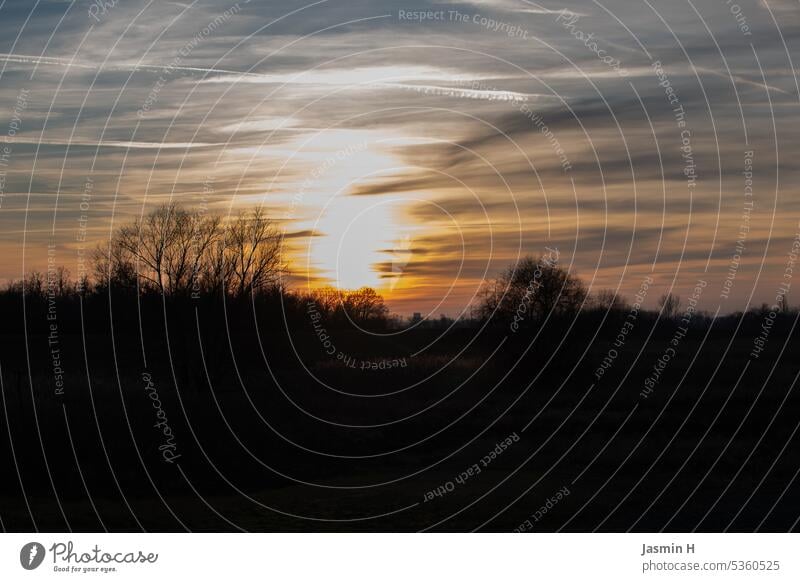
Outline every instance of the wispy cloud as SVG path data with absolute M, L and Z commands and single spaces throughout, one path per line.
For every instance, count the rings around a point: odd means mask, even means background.
M 742 149 L 755 150 L 759 168 L 757 210 L 752 214 L 749 261 L 771 240 L 790 241 L 800 203 L 796 88 L 791 65 L 800 35 L 796 1 L 777 0 L 741 6 L 751 34 L 745 36 L 726 2 L 696 5 L 715 35 L 713 40 L 695 13 L 675 3 L 658 3 L 658 16 L 646 3 L 512 0 L 361 0 L 319 3 L 292 13 L 275 0 L 252 0 L 208 34 L 201 32 L 235 2 L 208 0 L 196 3 L 125 0 L 96 23 L 70 2 L 0 2 L 0 97 L 10 113 L 23 86 L 31 98 L 11 128 L 8 115 L 0 123 L 0 140 L 12 150 L 1 189 L 0 220 L 8 241 L 18 241 L 25 192 L 36 192 L 29 216 L 30 233 L 53 232 L 52 215 L 57 215 L 56 236 L 69 243 L 88 174 L 96 181 L 91 232 L 101 233 L 115 204 L 116 224 L 140 212 L 142 201 L 153 204 L 172 197 L 190 205 L 205 204 L 212 212 L 254 203 L 264 205 L 286 230 L 293 263 L 316 284 L 335 281 L 339 246 L 359 256 L 353 271 L 408 305 L 422 305 L 449 283 L 464 258 L 464 277 L 452 294 L 461 298 L 489 272 L 551 240 L 575 252 L 576 269 L 598 274 L 598 284 L 615 282 L 628 262 L 640 271 L 649 265 L 686 283 L 685 253 L 692 275 L 707 268 L 709 279 L 723 273 L 742 220 Z M 681 148 L 688 129 L 699 178 L 696 189 L 688 191 Z M 445 11 L 445 20 L 420 22 L 399 19 L 398 10 Z M 554 21 L 563 8 L 579 16 L 583 40 Z M 768 261 L 757 292 L 765 297 L 780 275 L 778 263 Z M 624 79 L 591 49 L 593 39 L 626 68 Z M 668 93 L 651 65 L 660 59 L 674 95 Z M 677 126 L 675 98 L 683 109 L 685 127 Z M 403 280 L 397 285 L 394 267 L 403 261 Z M 510 26 L 482 26 L 480 17 Z M 512 24 L 527 35 L 507 36 Z M 776 193 L 780 210 L 770 224 Z M 468 18 L 449 19 L 449 9 Z M 567 171 L 558 156 L 570 159 Z

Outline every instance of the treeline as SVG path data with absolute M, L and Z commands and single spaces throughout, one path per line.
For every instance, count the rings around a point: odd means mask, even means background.
M 526 257 L 483 286 L 479 303 L 474 313 L 477 320 L 483 322 L 490 321 L 496 325 L 509 326 L 513 332 L 523 328 L 537 328 L 546 320 L 561 321 L 578 317 L 591 323 L 601 319 L 613 321 L 625 318 L 634 318 L 642 322 L 681 323 L 689 327 L 707 327 L 714 319 L 710 313 L 700 309 L 696 289 L 693 295 L 685 298 L 670 292 L 658 295 L 655 309 L 644 308 L 645 301 L 656 292 L 653 279 L 648 277 L 632 299 L 607 288 L 591 294 L 582 280 L 559 265 L 557 250 L 539 257 Z M 739 328 L 740 332 L 750 332 L 763 325 L 787 328 L 791 317 L 797 316 L 798 309 L 790 307 L 787 295 L 781 295 L 774 305 L 763 304 L 751 308 L 747 311 L 718 315 L 714 326 L 720 330 Z
M 195 305 L 224 300 L 256 299 L 260 304 L 271 304 L 292 318 L 308 320 L 309 313 L 324 318 L 329 325 L 348 324 L 401 327 L 416 320 L 407 321 L 391 314 L 382 296 L 370 287 L 348 290 L 326 287 L 308 291 L 289 291 L 280 282 L 289 269 L 283 259 L 283 238 L 275 223 L 260 209 L 242 212 L 227 220 L 207 212 L 187 210 L 174 203 L 161 206 L 140 219 L 117 229 L 108 242 L 97 246 L 91 256 L 91 275 L 74 281 L 65 267 L 50 265 L 46 273 L 33 271 L 25 279 L 10 282 L 2 294 L 6 299 L 24 294 L 31 300 L 70 300 L 80 296 L 157 297 L 175 304 L 189 303 Z M 482 286 L 478 301 L 469 316 L 460 320 L 459 325 L 479 324 L 510 325 L 514 329 L 537 326 L 546 320 L 570 318 L 579 313 L 618 315 L 634 311 L 644 317 L 666 320 L 678 319 L 689 310 L 696 326 L 710 317 L 671 292 L 659 297 L 656 311 L 643 309 L 641 296 L 629 299 L 610 290 L 590 294 L 583 281 L 559 265 L 558 251 L 554 249 L 539 257 L 525 257 Z M 731 318 L 780 318 L 792 313 L 785 295 L 777 306 L 762 305 L 745 314 L 731 314 Z M 455 322 L 441 315 L 437 322 L 425 321 L 423 327 L 444 327 Z
M 32 271 L 24 279 L 11 281 L 1 293 L 0 309 L 24 296 L 30 308 L 76 302 L 79 297 L 94 305 L 111 301 L 117 307 L 131 300 L 147 304 L 164 301 L 173 308 L 204 308 L 225 301 L 234 311 L 237 304 L 255 303 L 263 310 L 280 311 L 291 320 L 309 320 L 309 311 L 317 312 L 331 325 L 353 323 L 370 326 L 385 326 L 392 320 L 383 297 L 370 287 L 351 290 L 326 287 L 308 291 L 286 289 L 280 281 L 289 271 L 283 257 L 283 237 L 275 223 L 260 209 L 241 212 L 228 220 L 202 211 L 189 211 L 176 204 L 167 204 L 157 208 L 139 220 L 124 225 L 115 231 L 109 242 L 99 244 L 90 255 L 90 273 L 74 281 L 65 267 L 49 264 L 47 271 Z

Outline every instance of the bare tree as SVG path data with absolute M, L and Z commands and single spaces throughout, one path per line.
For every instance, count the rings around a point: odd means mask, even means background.
M 326 286 L 314 289 L 307 294 L 305 303 L 313 302 L 317 310 L 327 318 L 331 318 L 341 307 L 343 300 L 344 291 L 331 286 Z
M 670 293 L 666 293 L 659 298 L 658 305 L 664 318 L 670 319 L 675 317 L 678 315 L 681 303 L 681 299 L 680 296 Z
M 198 213 L 191 213 L 184 211 L 175 211 L 173 221 L 173 227 L 172 243 L 165 248 L 163 259 L 163 268 L 166 281 L 166 289 L 169 294 L 176 295 L 188 295 L 198 283 L 197 279 L 202 270 L 202 262 L 207 256 L 207 251 L 223 236 L 220 227 L 221 222 L 219 218 Z
M 70 276 L 70 272 L 65 266 L 59 266 L 55 268 L 48 268 L 45 283 L 46 286 L 45 291 L 48 296 L 55 297 L 65 297 L 71 294 L 75 291 L 75 286 Z
M 312 304 L 315 310 L 321 314 L 328 322 L 341 324 L 349 319 L 359 323 L 366 323 L 387 322 L 388 310 L 383 297 L 374 289 L 366 286 L 355 290 L 340 289 L 329 286 L 314 289 L 301 296 L 302 303 L 307 305 Z
M 45 292 L 45 279 L 41 272 L 33 270 L 35 271 L 30 272 L 24 285 L 25 290 L 28 294 L 36 296 L 43 296 Z
M 596 309 L 604 311 L 623 311 L 628 309 L 629 307 L 628 303 L 624 297 L 618 294 L 613 289 L 602 289 L 591 297 L 590 296 L 591 305 Z
M 127 288 L 135 288 L 137 284 L 137 273 L 133 258 L 122 243 L 119 236 L 114 236 L 107 245 L 98 244 L 92 255 L 93 273 L 96 284 L 100 287 L 108 288 L 112 286 Z
M 383 297 L 370 287 L 363 287 L 359 289 L 347 292 L 344 296 L 343 306 L 348 315 L 354 320 L 360 322 L 366 322 L 380 320 L 386 317 L 388 309 L 385 305 Z
M 175 203 L 161 206 L 140 220 L 119 230 L 112 244 L 116 242 L 122 250 L 128 253 L 136 266 L 136 272 L 139 278 L 144 280 L 146 284 L 152 286 L 163 294 L 165 290 L 165 256 L 169 248 L 175 241 L 177 235 L 175 224 L 178 211 Z
M 131 279 L 145 290 L 151 289 L 166 295 L 186 295 L 195 291 L 218 292 L 240 296 L 251 290 L 258 292 L 276 282 L 284 267 L 281 261 L 281 236 L 273 224 L 260 209 L 247 213 L 241 213 L 229 223 L 224 223 L 218 216 L 186 211 L 173 203 L 159 207 L 141 219 L 118 230 L 113 236 L 107 248 L 100 247 L 95 253 L 95 274 L 99 284 L 109 285 L 113 282 L 128 285 Z
M 226 229 L 225 244 L 226 248 L 225 257 L 230 265 L 230 292 L 236 296 L 244 295 L 248 290 L 257 291 L 277 282 L 279 275 L 286 269 L 282 263 L 282 237 L 275 225 L 266 216 L 263 209 L 259 208 L 248 213 L 240 213 Z

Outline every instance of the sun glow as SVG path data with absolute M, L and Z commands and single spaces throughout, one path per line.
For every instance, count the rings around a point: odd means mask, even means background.
M 411 254 L 412 228 L 405 219 L 408 200 L 401 194 L 353 195 L 354 188 L 400 171 L 404 164 L 393 155 L 387 136 L 369 131 L 335 130 L 322 133 L 311 141 L 298 145 L 297 155 L 292 158 L 302 179 L 292 186 L 293 193 L 288 201 L 292 210 L 288 217 L 292 229 L 313 234 L 298 241 L 293 247 L 294 262 L 299 271 L 307 273 L 309 286 L 331 285 L 342 288 L 372 287 L 385 294 L 396 288 Z
M 394 238 L 398 238 L 400 228 L 394 217 L 395 213 L 392 203 L 383 203 L 379 201 L 352 198 L 340 200 L 330 206 L 319 223 L 319 230 L 326 235 L 313 239 L 310 250 L 312 261 L 316 263 L 320 272 L 330 279 L 335 286 L 342 288 L 355 288 L 363 286 L 379 287 L 385 282 L 380 279 L 381 264 L 392 260 L 388 254 L 394 247 Z

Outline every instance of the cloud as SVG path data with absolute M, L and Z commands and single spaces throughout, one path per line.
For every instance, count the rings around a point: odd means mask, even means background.
M 576 267 L 590 275 L 599 261 L 601 281 L 612 283 L 626 266 L 645 272 L 658 254 L 658 273 L 679 272 L 683 239 L 690 218 L 689 271 L 703 268 L 713 245 L 713 267 L 723 270 L 741 221 L 743 149 L 755 150 L 758 176 L 750 243 L 765 245 L 777 185 L 779 210 L 773 234 L 779 247 L 792 238 L 794 225 L 781 218 L 800 212 L 800 143 L 797 126 L 797 90 L 789 62 L 800 36 L 796 1 L 767 0 L 780 28 L 778 32 L 765 4 L 741 5 L 753 35 L 745 38 L 725 2 L 696 6 L 715 38 L 691 9 L 671 3 L 652 5 L 614 0 L 599 5 L 571 0 L 557 3 L 516 0 L 432 1 L 361 0 L 319 3 L 296 12 L 273 0 L 253 0 L 207 35 L 196 35 L 236 2 L 209 0 L 198 2 L 121 1 L 97 24 L 78 3 L 6 1 L 0 9 L 0 100 L 11 105 L 22 87 L 30 89 L 30 102 L 14 138 L 0 216 L 4 231 L 17 236 L 27 194 L 31 189 L 30 240 L 44 240 L 53 225 L 58 239 L 69 243 L 86 175 L 96 179 L 91 232 L 101 236 L 113 209 L 118 223 L 138 214 L 145 197 L 147 205 L 172 198 L 189 205 L 205 202 L 213 212 L 259 203 L 277 216 L 324 160 L 335 159 L 307 192 L 301 213 L 280 222 L 293 246 L 332 244 L 328 234 L 308 223 L 333 198 L 333 210 L 366 208 L 390 199 L 399 202 L 395 226 L 414 226 L 406 272 L 418 282 L 418 290 L 399 286 L 392 292 L 421 305 L 452 280 L 464 257 L 463 285 L 453 295 L 463 299 L 483 277 L 504 267 L 521 253 L 535 253 L 548 238 L 566 249 L 577 248 Z M 651 66 L 659 58 L 684 111 L 699 176 L 698 187 L 690 194 L 683 171 L 681 132 L 671 104 Z M 580 14 L 580 27 L 623 63 L 628 75 L 623 79 L 554 19 L 562 7 Z M 471 17 L 465 22 L 406 23 L 396 18 L 399 10 L 455 10 Z M 521 27 L 529 38 L 514 38 L 471 21 L 474 14 Z M 389 273 L 398 244 L 382 241 L 376 250 L 378 272 Z M 335 157 L 356 135 L 370 135 L 364 155 Z M 570 162 L 565 171 L 552 141 L 531 118 L 534 114 L 546 125 Z M 136 114 L 152 94 L 155 101 L 145 117 Z M 7 120 L 0 120 L 0 141 L 9 130 Z M 781 263 L 770 257 L 768 279 Z M 16 272 L 20 265 L 4 260 L 3 268 Z M 314 282 L 326 282 L 319 272 L 311 272 Z

